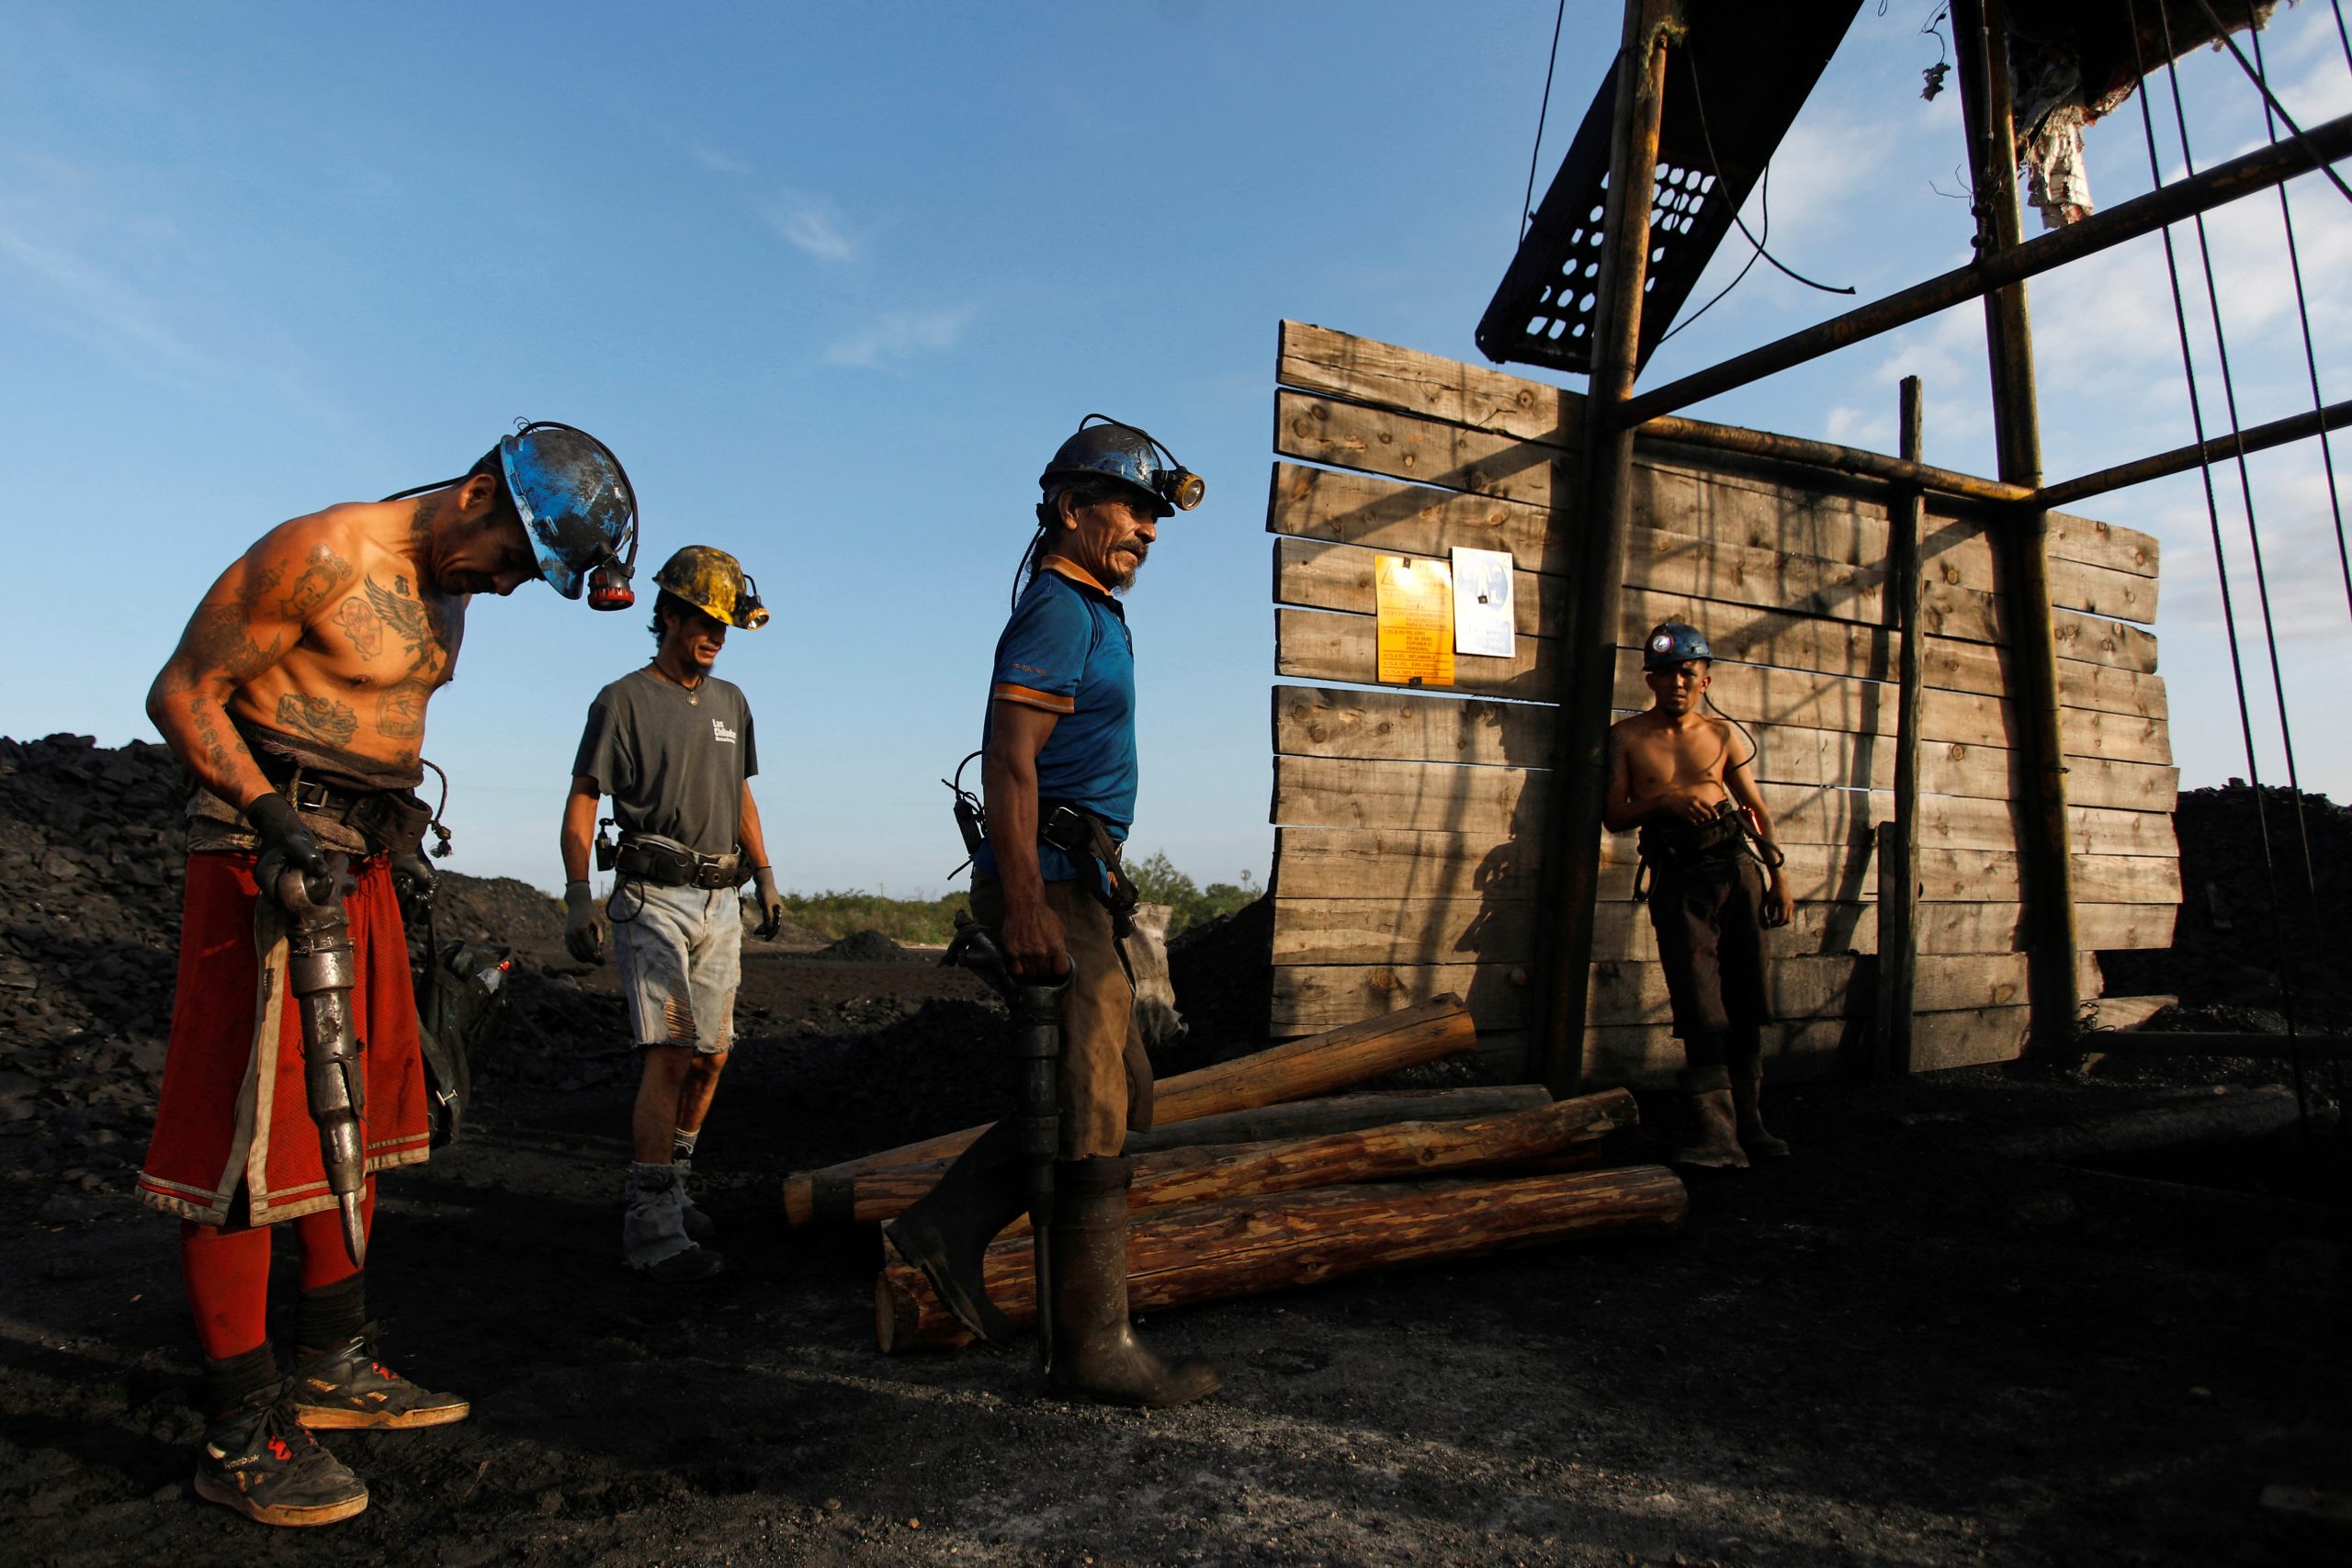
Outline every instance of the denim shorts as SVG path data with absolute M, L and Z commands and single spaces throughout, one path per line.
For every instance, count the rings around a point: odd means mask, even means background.
M 637 1046 L 674 1045 L 713 1055 L 727 1052 L 732 1044 L 732 1014 L 741 975 L 741 913 L 738 890 L 654 886 L 630 878 L 619 881 L 606 908 Z

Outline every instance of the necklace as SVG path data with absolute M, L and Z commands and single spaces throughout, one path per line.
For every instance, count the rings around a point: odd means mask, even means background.
M 684 692 L 689 705 L 699 706 L 702 682 L 698 681 L 695 685 L 689 686 L 662 670 L 657 660 L 648 666 L 660 678 Z

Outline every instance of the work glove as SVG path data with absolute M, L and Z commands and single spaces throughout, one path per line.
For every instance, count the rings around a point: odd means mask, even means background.
M 586 964 L 603 964 L 609 925 L 586 880 L 568 882 L 564 896 L 567 910 L 565 934 L 566 949 L 574 959 Z
M 315 887 L 332 881 L 328 861 L 316 838 L 290 801 L 273 792 L 260 795 L 244 807 L 244 814 L 259 840 L 260 860 L 255 870 L 256 884 L 274 896 L 278 876 L 286 867 L 299 868 Z
M 405 896 L 423 901 L 429 901 L 435 886 L 436 876 L 426 857 L 422 840 L 413 849 L 390 856 L 390 867 L 397 888 Z
M 753 873 L 754 900 L 762 917 L 753 933 L 763 940 L 774 940 L 780 932 L 784 919 L 784 903 L 776 888 L 772 869 L 768 867 L 757 867 Z

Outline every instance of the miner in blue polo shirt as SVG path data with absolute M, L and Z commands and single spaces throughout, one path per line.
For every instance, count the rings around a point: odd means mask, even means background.
M 1136 1341 L 1128 1320 L 1125 1229 L 1132 1162 L 1123 1153 L 1127 1132 L 1150 1126 L 1151 1067 L 1133 1020 L 1133 987 L 1120 942 L 1134 894 L 1117 863 L 1132 820 L 1137 785 L 1133 642 L 1120 601 L 1156 541 L 1159 521 L 1200 501 L 1203 484 L 1142 429 L 1091 414 L 1048 463 L 1011 618 L 997 645 L 982 734 L 987 838 L 974 857 L 973 916 L 993 931 L 1015 976 L 1034 981 L 1072 973 L 1063 1002 L 1051 1292 L 1055 1384 L 1113 1403 L 1170 1406 L 1204 1396 L 1221 1384 L 1217 1371 L 1202 1359 L 1164 1360 Z M 932 1191 L 885 1229 L 895 1250 L 923 1271 L 962 1325 L 983 1339 L 1003 1343 L 1013 1330 L 981 1288 L 981 1258 L 989 1241 L 1026 1206 L 1014 1125 L 1006 1118 L 969 1146 Z

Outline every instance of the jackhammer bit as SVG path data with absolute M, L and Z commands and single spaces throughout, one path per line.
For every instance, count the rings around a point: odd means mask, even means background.
M 1057 1070 L 1061 1049 L 1061 1001 L 1075 979 L 1075 962 L 1068 960 L 1064 975 L 1041 984 L 1017 977 L 993 937 L 967 914 L 958 913 L 956 933 L 944 960 L 971 969 L 1004 998 L 1012 1015 L 1009 1048 L 1015 1073 L 1017 1126 L 1032 1231 L 1040 1371 L 1051 1371 L 1053 1359 L 1051 1229 L 1054 1200 L 1054 1167 L 1059 1152 Z
M 319 1132 L 326 1178 L 342 1213 L 345 1245 L 355 1266 L 364 1266 L 367 1238 L 361 1205 L 366 1179 L 361 1116 L 365 1107 L 363 1044 L 356 1036 L 349 998 L 356 981 L 355 953 L 344 896 L 356 887 L 345 855 L 329 855 L 325 877 L 308 874 L 296 866 L 265 864 L 263 883 L 285 912 L 288 929 L 288 979 L 300 1013 L 308 1108 Z

